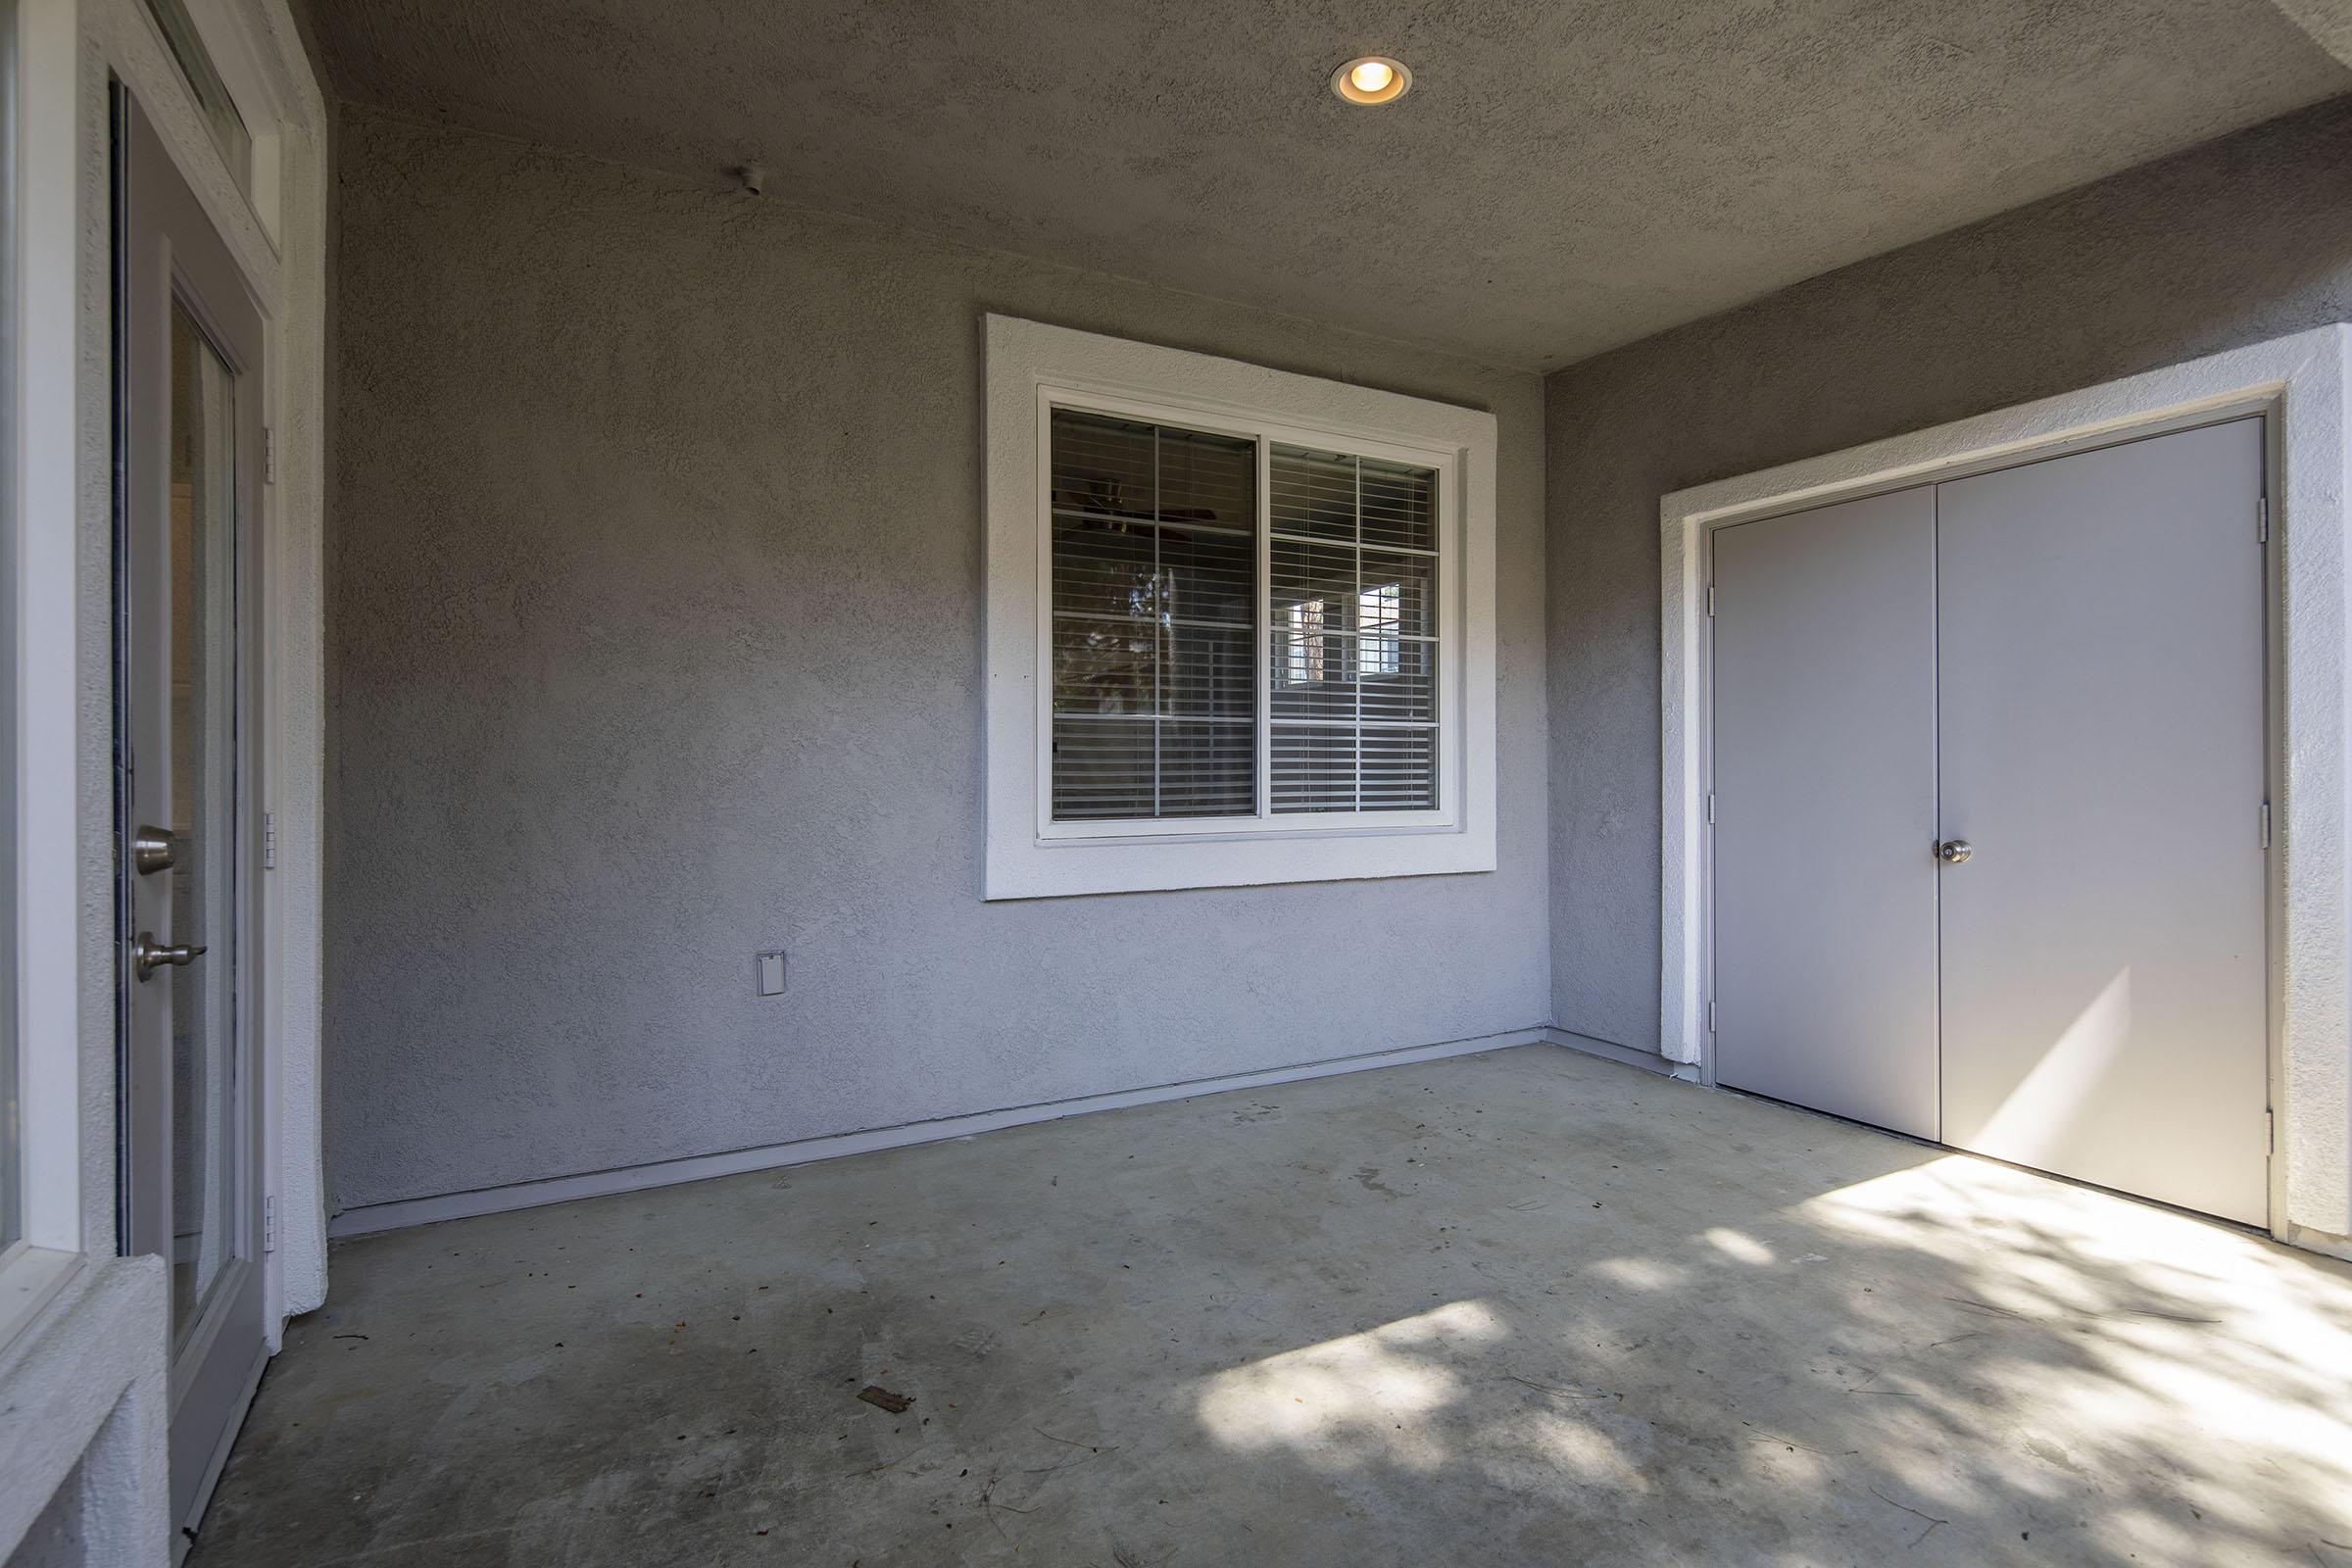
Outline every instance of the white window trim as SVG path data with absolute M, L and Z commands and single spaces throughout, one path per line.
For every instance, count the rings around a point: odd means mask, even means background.
M 2034 460 L 2244 412 L 2269 416 L 2273 442 L 2269 540 L 2281 559 L 2277 634 L 2284 691 L 2273 700 L 2282 727 L 2272 761 L 2279 844 L 2271 945 L 2277 970 L 2271 1094 L 2278 1149 L 2272 1164 L 2272 1231 L 2281 1239 L 2332 1250 L 2352 1231 L 2352 883 L 2344 847 L 2352 842 L 2352 728 L 2346 607 L 2352 597 L 2352 325 L 2333 324 L 2074 392 L 1664 496 L 1661 503 L 1661 1052 L 1711 1076 L 1706 1019 L 1707 932 L 1705 562 L 1709 531 L 1740 520 Z
M 986 318 L 986 625 L 987 854 L 985 897 L 996 900 L 1152 890 L 1490 871 L 1495 868 L 1495 728 L 1494 573 L 1494 417 L 1486 413 L 1207 356 L 992 315 Z M 1050 802 L 1051 496 L 1042 474 L 1051 410 L 1061 405 L 1415 464 L 1440 470 L 1439 627 L 1439 809 L 1105 823 L 1053 821 Z M 1269 724 L 1261 625 L 1260 756 Z

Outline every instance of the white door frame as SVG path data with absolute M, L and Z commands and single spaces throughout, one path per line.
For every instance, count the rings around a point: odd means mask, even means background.
M 319 857 L 323 705 L 320 552 L 324 466 L 327 110 L 285 0 L 186 0 L 256 138 L 252 199 L 232 176 L 142 0 L 18 0 L 16 410 L 19 649 L 17 820 L 16 930 L 26 1166 L 26 1243 L 0 1256 L 0 1390 L 15 1417 L 0 1426 L 0 1557 L 7 1557 L 68 1477 L 76 1494 L 59 1499 L 87 1536 L 90 1561 L 161 1562 L 169 1551 L 163 1436 L 168 1415 L 167 1304 L 157 1259 L 116 1257 L 113 846 L 110 78 L 135 92 L 263 306 L 275 476 L 264 491 L 261 545 L 268 599 L 253 609 L 272 695 L 258 720 L 277 854 L 263 886 L 263 1181 L 275 1208 L 276 1249 L 265 1254 L 265 1317 L 274 1348 L 282 1316 L 319 1304 L 325 1277 L 318 1094 Z
M 1707 785 L 1709 537 L 1715 527 L 2250 413 L 2268 416 L 2273 575 L 2271 736 L 2274 820 L 2272 1101 L 2276 1123 L 2271 1228 L 2280 1239 L 2340 1252 L 2352 1242 L 2352 714 L 2347 713 L 2347 604 L 2352 574 L 2344 534 L 2352 514 L 2352 426 L 2347 423 L 2352 326 L 2339 323 L 1813 459 L 1669 494 L 1661 502 L 1661 1054 L 1710 1084 Z
M 243 109 L 256 141 L 251 196 L 232 177 L 142 0 L 78 0 L 81 39 L 79 147 L 85 193 L 108 157 L 104 83 L 111 74 L 131 88 L 238 266 L 265 316 L 270 474 L 262 494 L 262 602 L 254 607 L 256 644 L 267 675 L 256 737 L 263 760 L 259 784 L 271 849 L 261 886 L 263 988 L 256 1000 L 262 1032 L 264 1191 L 273 1214 L 273 1247 L 264 1257 L 270 1349 L 279 1348 L 283 1318 L 318 1306 L 324 1292 L 324 1222 L 319 1111 L 320 839 L 323 764 L 322 518 L 324 465 L 327 113 L 285 0 L 186 0 L 211 55 Z M 90 505 L 112 506 L 105 492 L 83 496 L 86 526 Z M 83 328 L 110 329 L 101 316 Z

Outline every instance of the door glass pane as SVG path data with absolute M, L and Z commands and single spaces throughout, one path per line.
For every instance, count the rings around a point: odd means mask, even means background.
M 234 377 L 176 300 L 172 311 L 170 759 L 173 852 L 169 890 L 171 941 L 207 949 L 203 961 L 168 970 L 172 1011 L 172 1284 L 175 1335 L 183 1337 L 196 1323 L 234 1248 L 235 1182 L 234 928 Z
M 252 136 L 219 72 L 183 0 L 148 0 L 148 8 L 240 189 L 252 192 Z
M 17 990 L 14 898 L 0 898 L 0 1250 L 24 1234 L 23 1122 L 16 1027 Z M 16 848 L 13 781 L 18 743 L 13 653 L 19 634 L 13 563 L 18 555 L 12 503 L 0 495 L 0 890 L 16 886 Z M 11 0 L 0 0 L 0 171 L 15 168 L 13 127 L 16 96 L 15 7 Z M 13 428 L 15 369 L 14 323 L 0 312 L 0 473 L 16 473 Z M 13 301 L 18 226 L 11 180 L 0 180 L 0 301 Z

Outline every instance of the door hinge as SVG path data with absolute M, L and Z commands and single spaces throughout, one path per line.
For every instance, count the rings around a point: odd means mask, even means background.
M 2260 808 L 2260 847 L 2267 851 L 2271 846 L 2272 833 L 2271 820 L 2271 804 L 2265 801 Z
M 1705 797 L 1705 820 L 1709 825 L 1716 822 L 1716 806 L 1714 793 L 1710 792 Z
M 1716 589 L 1714 584 L 1710 582 L 1707 586 L 1706 593 L 1706 615 L 1711 618 L 1716 614 Z
M 276 846 L 273 813 L 266 810 L 263 814 L 263 827 L 262 842 L 264 870 L 274 869 L 276 861 Z
M 2268 511 L 2267 496 L 2258 499 L 2258 542 L 2267 543 L 2268 535 Z
M 263 1251 L 266 1255 L 275 1250 L 274 1221 L 274 1196 L 269 1196 L 264 1199 L 263 1217 Z
M 1707 1029 L 1710 1034 L 1716 1032 L 1716 1003 L 1711 1000 L 1707 1005 Z
M 2274 1110 L 2266 1110 L 2265 1115 L 2266 1141 L 2266 1154 L 2276 1154 L 2276 1122 Z
M 274 428 L 266 425 L 263 430 L 264 446 L 264 483 L 274 483 L 275 476 L 274 466 Z

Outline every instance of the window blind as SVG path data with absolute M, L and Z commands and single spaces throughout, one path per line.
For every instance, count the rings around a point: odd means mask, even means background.
M 1256 446 L 1251 440 L 1057 408 L 1051 419 L 1053 816 L 1064 820 L 1251 815 L 1256 811 Z
M 1261 770 L 1273 813 L 1426 810 L 1438 808 L 1438 471 L 1341 452 L 1267 443 L 1268 497 L 1258 506 L 1258 441 L 1061 407 L 1051 416 L 1053 814 L 1057 821 L 1256 815 Z M 1270 694 L 1262 757 L 1257 710 L 1262 691 Z M 1269 639 L 1263 666 L 1255 659 L 1261 612 Z M 1267 528 L 1265 575 L 1259 576 L 1260 516 Z
M 1274 444 L 1269 451 L 1270 765 L 1271 807 L 1277 812 L 1428 809 L 1438 806 L 1436 471 L 1344 454 Z

